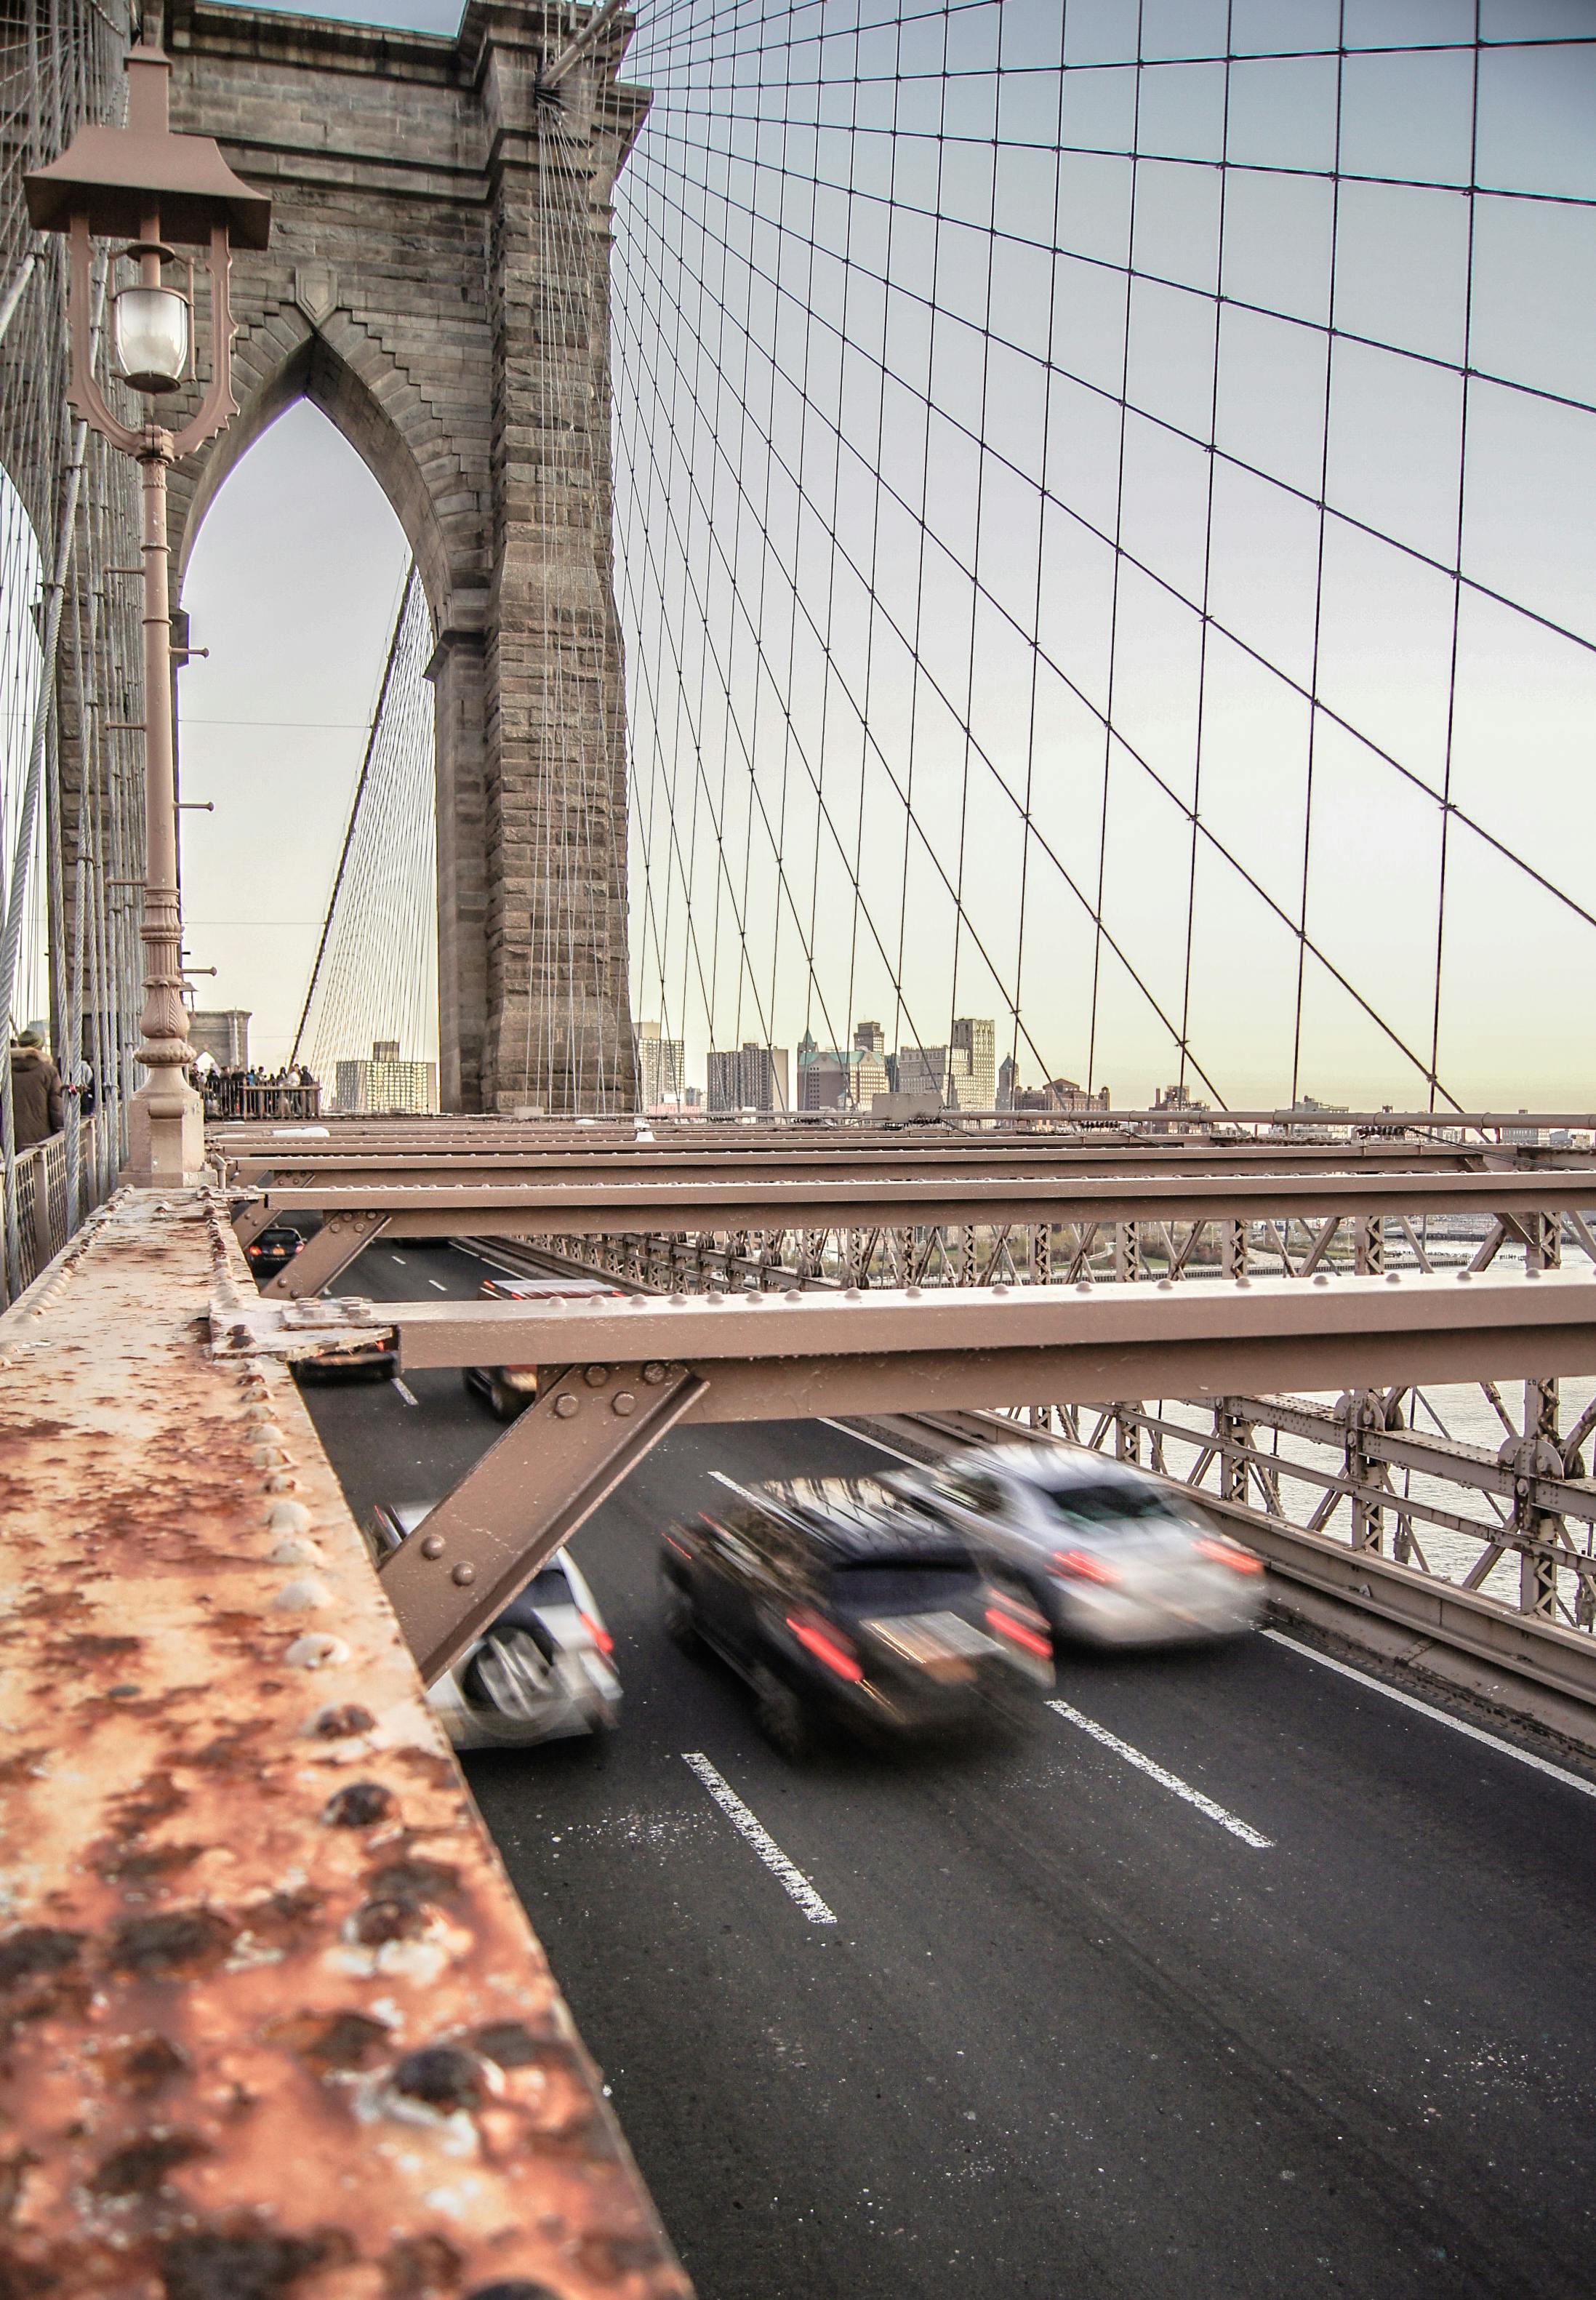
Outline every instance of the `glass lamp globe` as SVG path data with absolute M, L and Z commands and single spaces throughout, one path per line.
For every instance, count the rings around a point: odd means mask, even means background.
M 165 394 L 179 388 L 184 379 L 188 356 L 189 314 L 187 300 L 178 290 L 159 286 L 135 286 L 121 290 L 113 304 L 113 341 L 117 363 L 126 381 L 135 389 L 150 394 Z

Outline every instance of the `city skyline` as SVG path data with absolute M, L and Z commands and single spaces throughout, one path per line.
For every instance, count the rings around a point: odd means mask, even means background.
M 1221 11 L 1149 12 L 1146 57 L 1125 61 L 1126 11 L 1076 12 L 1060 77 L 1054 9 L 1009 0 L 995 176 L 968 132 L 981 72 L 961 54 L 928 127 L 887 148 L 861 111 L 792 157 L 817 172 L 814 292 L 758 302 L 738 234 L 781 231 L 770 204 L 782 177 L 735 109 L 724 167 L 692 185 L 683 227 L 698 252 L 729 239 L 726 324 L 759 355 L 770 403 L 727 402 L 715 427 L 684 382 L 682 487 L 638 527 L 646 470 L 619 475 L 617 539 L 633 712 L 633 1017 L 656 1016 L 700 1076 L 711 1045 L 846 1043 L 849 1014 L 869 1010 L 914 1043 L 943 1044 L 958 1012 L 995 1015 L 995 1054 L 1142 1105 L 1174 1077 L 1216 1103 L 1284 1104 L 1294 1085 L 1360 1107 L 1426 1101 L 1421 1065 L 1438 1022 L 1441 1079 L 1464 1103 L 1578 1102 L 1584 1058 L 1541 985 L 1589 971 L 1576 866 L 1596 808 L 1590 519 L 1582 509 L 1592 322 L 1554 291 L 1590 235 L 1590 160 L 1571 105 L 1590 52 L 1567 52 L 1487 49 L 1479 66 L 1480 190 L 1467 201 L 1462 38 L 1385 59 L 1355 10 L 1340 63 L 1305 11 L 1298 59 L 1211 61 Z M 257 1010 L 266 1059 L 286 1054 L 406 549 L 395 519 L 350 450 L 303 407 L 291 410 L 228 479 L 199 538 L 185 598 L 212 660 L 183 674 L 185 787 L 221 811 L 184 820 L 195 962 L 223 967 L 213 996 Z M 639 328 L 669 316 L 649 129 L 622 182 L 616 297 L 623 380 Z M 706 601 L 734 574 L 767 623 L 710 633 L 691 593 L 640 590 L 648 526 L 704 555 Z M 293 841 L 266 845 L 234 804 L 264 773 L 295 823 Z M 1324 123 L 1339 85 L 1347 142 L 1335 244 L 1326 227 Z M 1422 165 L 1385 167 L 1410 83 L 1430 101 Z M 989 329 L 961 314 L 959 273 L 992 225 Z M 808 398 L 766 357 L 777 323 L 810 344 Z M 1466 302 L 1475 369 L 1466 467 L 1456 368 Z M 706 821 L 690 879 L 672 878 L 670 821 Z M 1558 829 L 1526 875 L 1512 861 L 1525 813 Z M 746 504 L 766 472 L 784 525 L 768 547 Z M 924 591 L 910 678 L 900 604 L 911 578 Z M 661 51 L 654 121 L 661 131 L 680 93 Z M 877 64 L 839 46 L 835 69 L 868 91 Z M 222 929 L 229 887 L 249 888 L 251 922 Z M 781 822 L 788 871 L 778 887 L 761 825 Z M 1209 99 L 1223 80 L 1234 96 L 1226 144 Z M 703 691 L 710 706 L 665 718 L 665 696 Z M 710 376 L 705 353 L 679 339 L 680 374 Z M 896 201 L 891 265 L 877 228 L 884 193 Z M 1039 337 L 1043 277 L 1065 329 Z M 731 566 L 711 561 L 713 537 L 742 538 Z M 410 19 L 444 29 L 456 12 L 420 7 Z M 646 20 L 626 68 L 649 70 Z M 914 828 L 893 790 L 913 779 Z M 1474 213 L 1472 273 L 1457 227 Z M 1444 840 L 1448 927 L 1436 907 Z M 860 496 L 859 447 L 878 464 Z

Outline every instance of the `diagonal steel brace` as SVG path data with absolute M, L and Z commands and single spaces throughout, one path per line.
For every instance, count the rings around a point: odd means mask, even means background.
M 387 1226 L 388 1215 L 373 1212 L 349 1212 L 327 1215 L 320 1229 L 308 1238 L 300 1251 L 261 1290 L 270 1299 L 299 1299 L 322 1293 Z
M 425 1681 L 430 1684 L 453 1662 L 709 1386 L 702 1375 L 686 1366 L 656 1362 L 545 1371 L 537 1399 L 383 1562 L 380 1579 Z

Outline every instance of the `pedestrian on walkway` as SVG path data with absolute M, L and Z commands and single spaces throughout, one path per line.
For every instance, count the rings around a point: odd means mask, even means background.
M 33 1147 L 61 1130 L 63 1123 L 62 1079 L 37 1028 L 29 1027 L 12 1048 L 11 1060 L 15 1145 L 18 1150 Z

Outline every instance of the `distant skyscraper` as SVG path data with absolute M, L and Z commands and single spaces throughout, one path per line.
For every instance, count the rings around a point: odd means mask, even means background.
M 439 1108 L 435 1062 L 398 1059 L 398 1040 L 375 1040 L 370 1060 L 337 1060 L 333 1108 L 339 1112 L 435 1112 Z
M 952 1045 L 899 1047 L 893 1067 L 897 1092 L 936 1095 L 943 1108 L 992 1111 L 995 1096 L 995 1026 L 991 1019 L 964 1017 L 953 1021 Z
M 639 1025 L 637 1036 L 640 1092 L 644 1110 L 656 1110 L 665 1105 L 682 1107 L 685 1084 L 685 1042 L 680 1038 L 664 1039 L 658 1021 L 644 1021 Z
M 888 1090 L 887 1067 L 881 1052 L 856 1044 L 852 1049 L 820 1048 L 808 1031 L 797 1052 L 797 1107 L 801 1110 L 859 1108 L 869 1109 L 875 1094 Z M 878 1025 L 865 1025 L 864 1029 L 881 1036 Z
M 948 1101 L 948 1049 L 945 1046 L 899 1046 L 893 1066 L 895 1091 L 905 1094 L 935 1094 L 943 1104 Z
M 853 1036 L 853 1046 L 855 1049 L 885 1060 L 885 1037 L 883 1026 L 878 1021 L 856 1021 Z
M 999 1067 L 995 1102 L 993 1106 L 1000 1111 L 1011 1111 L 1015 1106 L 1016 1095 L 1018 1090 L 1018 1069 L 1012 1054 L 1004 1057 Z
M 708 1060 L 708 1108 L 711 1112 L 751 1109 L 767 1112 L 791 1109 L 788 1049 L 761 1046 L 753 1042 L 744 1042 L 739 1050 L 711 1050 Z
M 949 1097 L 961 1109 L 991 1111 L 995 1105 L 995 1028 L 992 1019 L 956 1018 L 952 1025 L 951 1081 L 955 1092 Z

